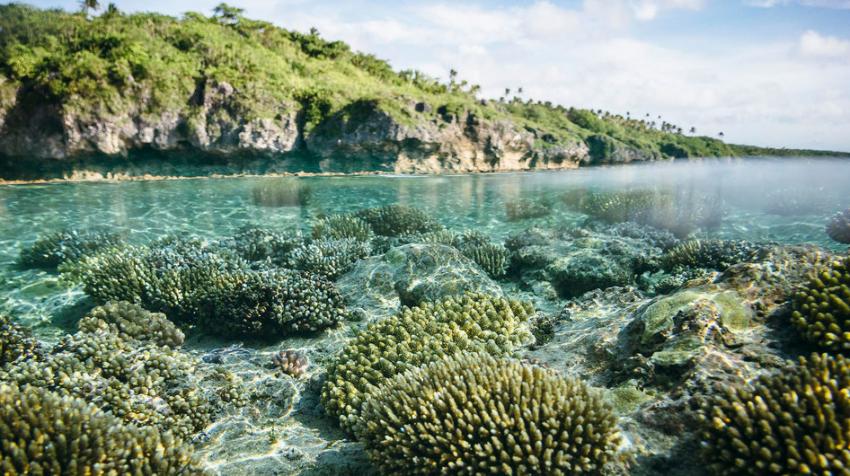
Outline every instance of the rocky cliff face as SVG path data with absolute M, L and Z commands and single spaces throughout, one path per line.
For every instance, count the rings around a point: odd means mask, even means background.
M 368 100 L 354 103 L 306 130 L 299 104 L 282 103 L 265 106 L 276 113 L 273 117 L 248 119 L 236 101 L 234 88 L 226 83 L 203 84 L 187 104 L 155 114 L 147 113 L 150 94 L 141 94 L 138 103 L 117 113 L 104 106 L 101 110 L 80 112 L 65 106 L 52 106 L 33 97 L 33 92 L 19 91 L 15 98 L 0 105 L 0 160 L 10 169 L 23 163 L 38 163 L 40 167 L 59 166 L 65 175 L 85 168 L 81 160 L 91 165 L 105 160 L 119 167 L 124 159 L 142 151 L 202 155 L 230 160 L 234 157 L 261 157 L 269 161 L 284 161 L 292 169 L 298 157 L 311 164 L 313 172 L 385 171 L 399 173 L 478 172 L 573 168 L 592 161 L 591 151 L 583 141 L 556 144 L 507 120 L 481 118 L 471 114 L 441 114 L 429 116 L 415 113 L 431 106 L 411 102 L 411 115 L 400 120 Z

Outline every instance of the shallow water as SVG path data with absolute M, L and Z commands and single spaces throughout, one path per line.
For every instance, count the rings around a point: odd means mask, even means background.
M 476 229 L 499 241 L 531 227 L 568 229 L 580 226 L 589 218 L 562 199 L 575 191 L 649 190 L 673 193 L 678 206 L 695 213 L 717 212 L 718 222 L 694 231 L 693 238 L 718 238 L 789 244 L 812 244 L 837 252 L 847 247 L 830 240 L 823 229 L 829 217 L 850 205 L 850 160 L 767 159 L 686 161 L 549 172 L 484 175 L 218 178 L 107 183 L 70 183 L 0 186 L 0 312 L 32 328 L 40 338 L 49 342 L 74 329 L 74 321 L 92 305 L 79 288 L 62 281 L 56 272 L 22 269 L 15 264 L 20 251 L 44 234 L 64 230 L 108 230 L 121 233 L 132 243 L 140 244 L 177 232 L 213 240 L 231 236 L 241 228 L 252 226 L 309 233 L 312 223 L 323 215 L 398 203 L 423 209 L 451 230 Z M 234 435 L 232 442 L 207 445 L 203 459 L 224 474 L 264 474 L 268 468 L 295 468 L 286 466 L 292 446 L 313 459 L 344 439 L 337 430 L 307 419 L 296 419 L 276 427 L 239 419 L 223 420 L 210 430 Z M 290 338 L 266 347 L 256 347 L 245 362 L 234 361 L 232 369 L 255 381 L 271 352 L 290 347 L 312 348 L 318 345 L 315 339 Z M 550 204 L 551 214 L 537 218 L 508 220 L 506 206 L 521 199 Z M 592 308 L 594 318 L 604 311 L 622 321 L 625 309 L 633 310 L 637 304 L 623 302 L 606 311 L 603 307 Z M 305 205 L 291 206 L 292 190 L 308 188 L 311 193 Z M 325 331 L 334 343 L 346 339 L 350 330 L 340 329 Z M 195 343 L 191 346 L 199 355 L 222 343 Z M 279 435 L 280 441 L 267 447 L 258 442 L 269 440 L 269 431 Z M 499 283 L 510 294 L 518 289 L 508 278 Z M 318 347 L 321 357 L 335 348 L 325 342 Z M 552 353 L 546 350 L 529 356 L 545 360 Z M 556 310 L 566 301 L 559 299 L 550 308 Z M 262 362 L 247 370 L 247 360 Z M 304 382 L 298 385 L 298 392 L 307 392 Z M 524 297 L 538 290 L 523 289 Z M 344 447 L 337 458 L 348 457 Z M 250 430 L 235 430 L 240 425 Z

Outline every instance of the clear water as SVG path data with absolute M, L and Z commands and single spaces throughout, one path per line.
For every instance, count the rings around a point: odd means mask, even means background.
M 426 176 L 274 177 L 196 179 L 106 183 L 66 183 L 0 186 L 0 310 L 31 326 L 45 337 L 60 333 L 62 317 L 84 296 L 81 291 L 62 282 L 55 273 L 17 268 L 14 263 L 21 249 L 41 235 L 59 230 L 110 229 L 124 233 L 131 242 L 141 243 L 171 233 L 184 233 L 214 239 L 231 235 L 244 226 L 308 230 L 312 221 L 321 215 L 397 203 L 425 209 L 450 229 L 478 229 L 498 240 L 531 226 L 577 226 L 587 217 L 561 203 L 560 196 L 573 189 L 614 190 L 628 188 L 650 188 L 676 191 L 686 206 L 721 207 L 725 219 L 714 229 L 697 231 L 695 236 L 789 243 L 811 243 L 835 250 L 843 248 L 825 235 L 824 226 L 829 216 L 850 205 L 850 161 L 821 159 L 750 159 L 648 164 L 566 171 L 488 175 Z M 291 187 L 295 181 L 313 191 L 308 205 L 272 207 L 257 203 L 254 194 L 258 188 Z M 509 222 L 506 218 L 505 204 L 518 199 L 549 200 L 555 209 L 550 216 Z

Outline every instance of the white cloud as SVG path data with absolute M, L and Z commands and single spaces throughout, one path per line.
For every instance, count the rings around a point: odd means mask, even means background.
M 833 36 L 824 36 L 813 30 L 808 30 L 801 36 L 799 45 L 801 53 L 808 56 L 835 58 L 846 58 L 850 61 L 850 41 L 841 39 Z
M 850 9 L 850 0 L 745 0 L 744 3 L 751 6 L 762 8 L 770 8 L 781 5 L 796 4 L 812 7 L 839 9 Z

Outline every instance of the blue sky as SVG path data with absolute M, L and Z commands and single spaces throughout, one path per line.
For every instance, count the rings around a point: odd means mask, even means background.
M 764 145 L 850 150 L 850 0 L 696 0 L 446 1 L 402 0 L 390 1 L 230 0 L 230 4 L 244 8 L 249 17 L 264 19 L 288 28 L 306 30 L 315 25 L 326 38 L 345 40 L 358 49 L 389 60 L 397 68 L 415 68 L 445 79 L 450 68 L 458 69 L 460 77 L 481 85 L 485 96 L 498 97 L 507 88 L 523 87 L 525 97 L 642 116 L 647 113 L 712 136 L 723 130 L 728 141 Z M 185 3 L 159 0 L 117 0 L 116 5 L 124 11 L 146 10 L 178 15 L 186 10 Z M 39 0 L 30 3 L 43 7 L 78 8 L 76 0 Z M 220 1 L 192 1 L 192 10 L 208 13 Z

